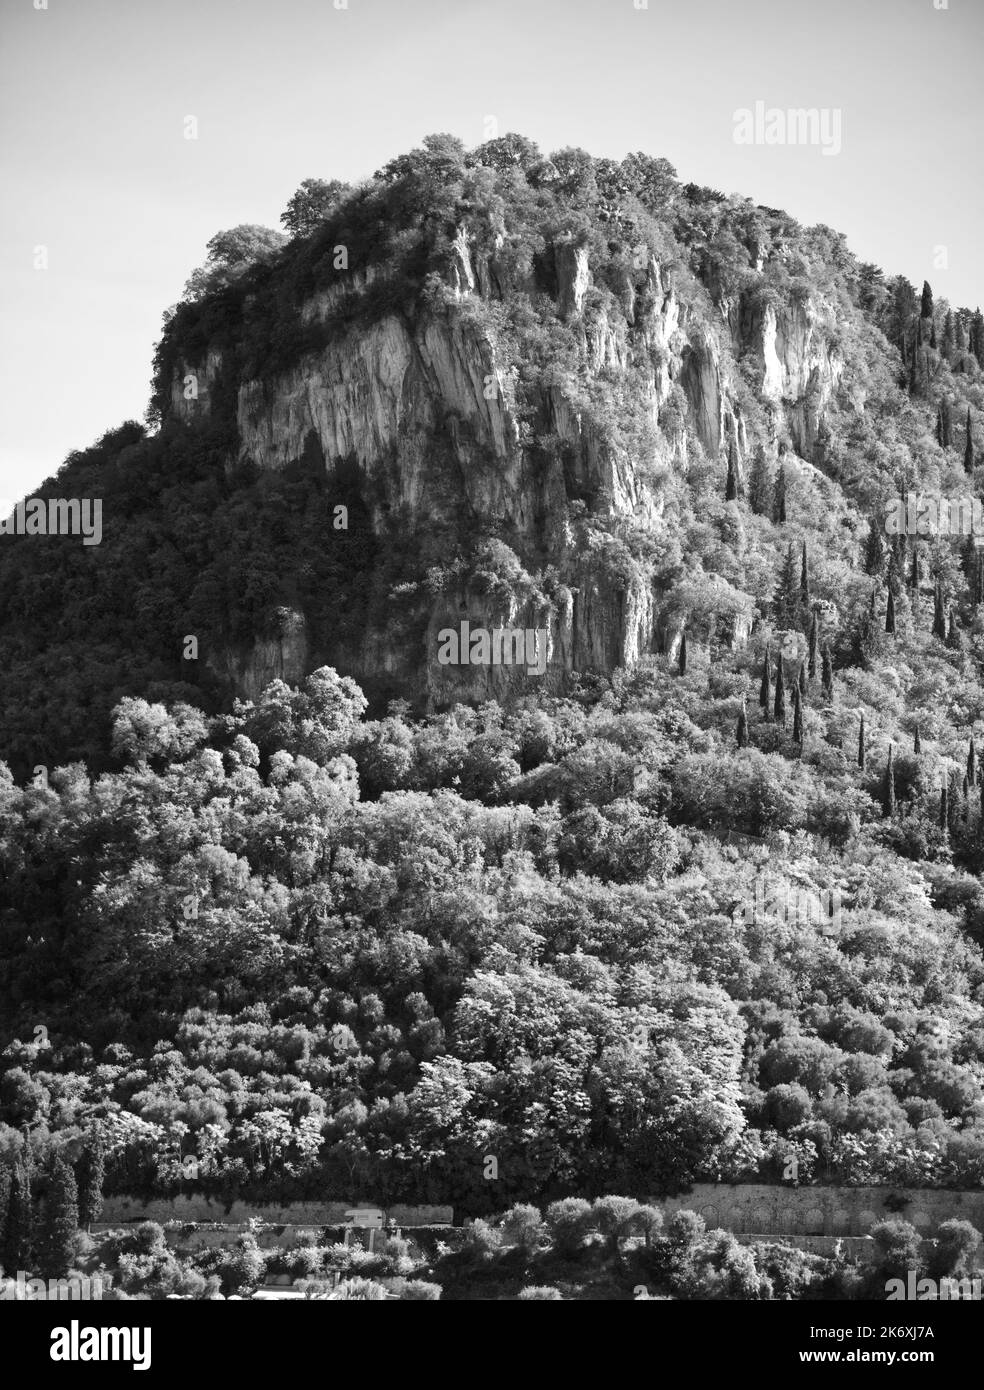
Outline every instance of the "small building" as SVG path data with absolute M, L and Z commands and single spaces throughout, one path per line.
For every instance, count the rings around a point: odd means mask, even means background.
M 345 1224 L 344 1245 L 349 1246 L 351 1232 L 357 1230 L 369 1230 L 368 1247 L 370 1252 L 374 1250 L 375 1232 L 384 1228 L 384 1213 L 382 1209 L 374 1207 L 358 1207 L 345 1211 Z
M 345 1211 L 345 1224 L 358 1229 L 375 1229 L 382 1228 L 384 1224 L 384 1213 L 382 1209 L 374 1207 L 359 1207 Z

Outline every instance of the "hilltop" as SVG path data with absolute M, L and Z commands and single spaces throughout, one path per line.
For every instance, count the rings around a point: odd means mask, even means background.
M 226 1196 L 452 1203 L 465 1214 L 572 1195 L 653 1197 L 704 1180 L 973 1187 L 984 1181 L 984 835 L 979 764 L 983 575 L 972 538 L 894 535 L 884 525 L 899 496 L 981 494 L 982 317 L 857 261 L 836 232 L 680 180 L 665 161 L 635 154 L 618 163 L 507 136 L 471 152 L 438 135 L 354 189 L 312 179 L 290 201 L 283 235 L 247 225 L 216 236 L 183 301 L 165 316 L 147 423 L 129 423 L 69 460 L 41 495 L 103 498 L 102 538 L 4 536 L 0 545 L 0 858 L 0 1005 L 12 1028 L 0 1112 L 2 1147 L 69 1145 L 101 1126 L 114 1192 L 173 1193 L 192 1154 L 204 1192 Z M 546 632 L 546 666 L 442 663 L 442 633 L 461 624 Z
M 395 696 L 424 713 L 490 697 L 570 689 L 572 674 L 607 676 L 651 653 L 674 655 L 684 625 L 695 642 L 740 645 L 773 614 L 776 583 L 789 548 L 810 548 L 812 597 L 822 606 L 835 667 L 861 664 L 859 621 L 872 585 L 862 568 L 868 524 L 892 498 L 911 490 L 966 491 L 965 428 L 981 411 L 982 319 L 858 262 L 830 228 L 802 228 L 784 213 L 679 181 L 666 161 L 635 154 L 619 164 L 567 149 L 546 160 L 527 140 L 508 135 L 468 154 L 452 136 L 434 136 L 357 188 L 308 180 L 284 215 L 292 237 L 246 226 L 216 237 L 183 302 L 165 315 L 147 428 L 131 422 L 70 459 L 40 495 L 103 497 L 107 538 L 93 555 L 73 539 L 5 537 L 0 554 L 0 637 L 8 673 L 1 698 L 5 756 L 21 769 L 80 756 L 104 760 L 108 711 L 122 694 L 189 699 L 215 711 L 234 693 L 254 699 L 271 678 L 295 681 L 325 663 L 359 680 L 378 712 Z M 439 632 L 460 622 L 550 629 L 548 674 L 541 682 L 502 668 L 440 665 Z M 973 626 L 957 556 L 923 554 L 921 590 L 930 593 L 939 567 L 961 629 Z

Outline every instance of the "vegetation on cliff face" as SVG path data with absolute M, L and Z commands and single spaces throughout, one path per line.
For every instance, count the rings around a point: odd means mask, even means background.
M 169 319 L 157 356 L 151 434 L 132 422 L 70 460 L 42 494 L 105 498 L 105 542 L 87 550 L 72 538 L 2 537 L 0 561 L 0 855 L 0 1011 L 5 1023 L 0 1145 L 10 1161 L 101 1132 L 109 1190 L 179 1191 L 192 1154 L 199 1185 L 214 1193 L 450 1201 L 466 1213 L 616 1190 L 649 1197 L 701 1177 L 974 1185 L 984 1180 L 984 829 L 980 782 L 982 583 L 975 550 L 941 538 L 884 535 L 883 505 L 900 492 L 979 493 L 983 347 L 980 318 L 854 260 L 836 233 L 678 181 L 666 162 L 635 155 L 617 165 L 570 149 L 547 158 L 515 136 L 471 152 L 439 135 L 356 190 L 311 187 L 291 205 L 288 243 L 261 237 L 262 256 L 222 265 L 216 256 Z M 238 387 L 276 384 L 330 342 L 393 314 L 413 323 L 470 321 L 495 346 L 526 460 L 564 481 L 548 527 L 459 510 L 463 531 L 399 527 L 352 460 L 326 460 L 315 439 L 281 472 L 262 471 L 238 448 Z M 463 586 L 501 601 L 588 604 L 568 583 L 573 572 L 596 579 L 606 613 L 631 610 L 653 638 L 632 665 L 567 666 L 560 688 L 431 712 L 406 702 L 403 668 L 355 684 L 356 648 L 393 618 L 421 634 L 432 596 Z M 276 632 L 285 610 L 304 613 L 319 670 L 235 707 L 209 656 Z M 172 385 L 210 353 L 222 356 L 202 419 L 173 418 Z M 794 893 L 791 916 L 763 906 L 755 875 Z M 338 287 L 337 246 L 375 273 Z M 681 316 L 664 341 L 652 331 L 671 286 Z M 580 455 L 559 425 L 567 410 L 591 443 Z M 304 319 L 301 306 L 335 287 L 326 315 Z M 349 506 L 349 529 L 325 539 L 337 504 Z M 182 660 L 185 635 L 198 635 L 202 660 Z M 835 921 L 808 907 L 838 901 Z

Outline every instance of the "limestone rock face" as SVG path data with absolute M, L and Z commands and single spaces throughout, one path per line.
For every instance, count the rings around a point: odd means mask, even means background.
M 182 370 L 174 375 L 171 388 L 171 410 L 174 417 L 189 423 L 204 419 L 210 414 L 212 406 L 212 392 L 222 366 L 222 353 L 210 349 L 201 365 L 185 363 Z
M 415 513 L 443 503 L 437 488 L 424 495 L 430 469 L 426 446 L 433 435 L 448 435 L 463 471 L 460 483 L 473 504 L 496 511 L 518 484 L 518 428 L 509 406 L 509 384 L 498 370 L 493 342 L 459 318 L 422 319 L 412 332 L 401 318 L 389 316 L 367 329 L 355 329 L 278 380 L 273 393 L 262 382 L 245 382 L 239 387 L 237 415 L 242 454 L 265 468 L 278 469 L 302 455 L 308 435 L 314 432 L 328 467 L 342 460 L 354 462 L 369 481 L 379 485 L 390 507 L 406 507 Z
M 275 637 L 257 638 L 249 649 L 235 651 L 227 648 L 220 661 L 208 663 L 216 673 L 227 680 L 241 697 L 255 701 L 270 682 L 278 678 L 289 684 L 298 684 L 311 669 L 307 624 L 304 615 L 294 610 L 283 610 L 280 615 L 280 635 Z
M 720 350 L 716 336 L 702 325 L 695 329 L 688 347 L 684 350 L 681 383 L 688 397 L 698 436 L 707 453 L 715 455 L 720 447 L 724 430 L 724 410 L 725 402 L 720 363 Z
M 590 284 L 590 274 L 587 249 L 568 243 L 564 243 L 556 248 L 556 257 L 559 292 L 559 312 L 564 317 L 580 314 L 583 307 L 585 294 Z
M 821 421 L 840 380 L 844 362 L 829 344 L 829 334 L 834 325 L 832 310 L 821 301 L 809 299 L 781 305 L 778 309 L 770 303 L 760 314 L 753 314 L 745 327 L 746 338 L 759 350 L 763 362 L 762 393 L 766 399 L 785 406 L 794 446 L 805 459 L 812 459 Z
M 457 295 L 472 292 L 475 287 L 475 275 L 473 271 L 466 230 L 460 226 L 452 245 L 452 283 Z
M 410 697 L 431 709 L 460 700 L 496 699 L 528 682 L 560 689 L 571 672 L 611 671 L 677 640 L 660 616 L 661 594 L 621 537 L 639 533 L 658 537 L 666 527 L 664 478 L 702 454 L 722 467 L 733 441 L 743 470 L 749 445 L 736 359 L 758 361 L 762 401 L 784 418 L 797 453 L 809 460 L 844 366 L 831 344 L 834 311 L 820 300 L 765 305 L 723 301 L 711 312 L 707 295 L 660 264 L 652 253 L 620 282 L 594 285 L 588 247 L 563 240 L 552 248 L 552 280 L 528 249 L 513 247 L 507 226 L 495 226 L 480 248 L 463 226 L 450 243 L 443 298 L 335 321 L 340 298 L 368 294 L 381 271 L 368 265 L 309 295 L 296 311 L 306 329 L 324 328 L 322 342 L 275 376 L 222 382 L 236 403 L 239 457 L 276 471 L 314 453 L 329 479 L 352 479 L 377 547 L 416 545 L 423 559 L 398 614 L 377 603 L 362 635 L 335 644 L 314 638 L 304 613 L 290 612 L 278 638 L 257 638 L 251 649 L 227 652 L 216 665 L 239 693 L 253 699 L 271 678 L 296 681 L 326 662 L 362 681 L 385 674 Z M 542 677 L 505 665 L 441 665 L 437 659 L 440 632 L 466 620 L 474 627 L 548 629 L 549 666 Z M 535 379 L 498 333 L 490 306 L 525 297 L 531 314 L 550 317 L 577 347 L 580 372 L 545 372 Z M 216 350 L 196 366 L 180 362 L 171 386 L 172 415 L 192 427 L 207 417 L 226 362 Z M 463 537 L 495 536 L 512 556 L 519 579 L 503 588 L 453 567 Z M 745 641 L 751 618 L 735 621 L 730 640 Z M 187 399 L 183 378 L 192 372 L 198 399 Z M 436 588 L 427 576 L 444 567 L 448 570 Z
M 346 295 L 363 291 L 376 279 L 376 268 L 371 265 L 348 272 L 345 279 L 320 289 L 303 303 L 300 310 L 301 321 L 306 324 L 323 322 Z

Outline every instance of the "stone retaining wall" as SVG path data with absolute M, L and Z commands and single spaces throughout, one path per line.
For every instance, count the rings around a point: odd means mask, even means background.
M 738 1235 L 768 1232 L 773 1236 L 865 1236 L 876 1223 L 896 1216 L 910 1223 L 924 1236 L 933 1235 L 941 1222 L 953 1218 L 966 1219 L 984 1234 L 984 1191 L 965 1191 L 879 1187 L 848 1188 L 844 1187 L 705 1184 L 696 1184 L 690 1194 L 653 1201 L 668 1215 L 683 1208 L 701 1213 L 708 1228 L 721 1227 Z M 905 1199 L 905 1205 L 898 1209 L 885 1203 L 888 1198 Z
M 174 1198 L 145 1201 L 123 1196 L 106 1197 L 100 1224 L 107 1225 L 149 1220 L 164 1224 L 170 1221 L 191 1223 L 206 1222 L 241 1224 L 253 1219 L 276 1225 L 320 1226 L 344 1224 L 346 1211 L 373 1203 L 332 1202 L 324 1203 L 293 1203 L 285 1205 L 258 1205 L 237 1201 L 227 1207 L 220 1201 L 202 1196 L 182 1195 Z M 409 1206 L 397 1204 L 385 1209 L 385 1215 L 400 1226 L 453 1224 L 453 1208 L 449 1206 Z
M 700 1212 L 709 1228 L 722 1227 L 736 1234 L 814 1237 L 864 1237 L 877 1222 L 897 1216 L 911 1223 L 924 1237 L 934 1235 L 941 1222 L 953 1218 L 967 1219 L 984 1235 L 984 1191 L 874 1187 L 858 1188 L 753 1184 L 741 1185 L 704 1183 L 695 1185 L 690 1194 L 654 1200 L 667 1216 L 682 1208 Z M 144 1220 L 241 1225 L 254 1218 L 271 1225 L 319 1229 L 327 1225 L 343 1225 L 345 1212 L 358 1204 L 343 1202 L 258 1205 L 236 1201 L 227 1208 L 219 1201 L 206 1197 L 186 1195 L 146 1202 L 121 1196 L 105 1199 L 101 1224 L 108 1225 Z M 399 1227 L 452 1225 L 454 1209 L 448 1206 L 393 1206 L 385 1211 Z M 901 1199 L 905 1205 L 886 1205 L 886 1199 Z

